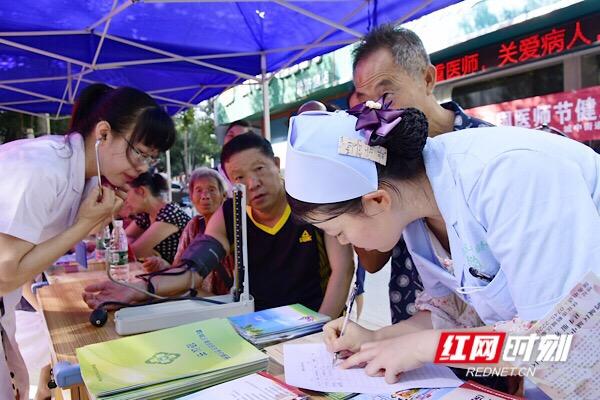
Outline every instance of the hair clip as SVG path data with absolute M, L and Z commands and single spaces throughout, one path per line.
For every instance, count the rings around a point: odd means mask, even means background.
M 351 115 L 355 116 L 357 120 L 355 128 L 358 131 L 362 130 L 369 144 L 373 145 L 378 145 L 383 144 L 386 140 L 385 138 L 402 119 L 403 109 L 391 109 L 391 100 L 386 101 L 387 93 L 377 101 L 370 100 L 363 103 L 359 104 L 347 111 Z

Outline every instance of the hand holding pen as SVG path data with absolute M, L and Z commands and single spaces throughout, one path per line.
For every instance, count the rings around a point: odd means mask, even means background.
M 353 306 L 355 302 L 358 291 L 358 285 L 359 284 L 355 283 L 348 297 L 345 307 L 345 313 L 339 335 L 339 337 L 342 337 L 347 329 L 348 323 Z M 340 356 L 340 351 L 335 351 L 333 357 L 332 365 L 334 365 Z
M 367 329 L 349 319 L 350 312 L 346 312 L 344 316 L 329 322 L 323 327 L 324 341 L 328 351 L 338 353 L 338 355 L 335 359 L 342 359 L 360 350 L 362 344 L 376 340 L 374 331 Z M 347 304 L 347 308 L 350 309 L 351 299 L 353 303 L 357 294 L 351 295 L 355 288 L 353 288 L 348 298 Z

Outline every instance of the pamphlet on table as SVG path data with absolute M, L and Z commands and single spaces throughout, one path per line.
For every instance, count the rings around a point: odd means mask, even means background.
M 268 357 L 238 335 L 226 319 L 211 319 L 176 327 L 91 345 L 77 349 L 77 357 L 79 361 L 84 382 L 92 395 L 100 399 L 162 399 L 184 394 L 256 372 L 266 368 Z
M 237 316 L 229 317 L 229 319 L 239 333 L 245 338 L 257 346 L 262 347 L 278 342 L 302 336 L 321 331 L 323 325 L 330 320 L 330 317 L 312 310 L 300 304 L 294 304 Z

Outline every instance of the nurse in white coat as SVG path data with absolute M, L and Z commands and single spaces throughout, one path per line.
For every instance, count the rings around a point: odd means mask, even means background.
M 372 108 L 364 107 L 356 112 L 358 119 L 346 113 L 306 113 L 293 118 L 290 124 L 286 165 L 286 188 L 293 213 L 340 240 L 362 248 L 389 251 L 403 234 L 429 296 L 448 306 L 457 295 L 475 310 L 488 331 L 516 318 L 525 325 L 542 317 L 590 270 L 600 273 L 600 157 L 588 147 L 569 139 L 538 131 L 507 127 L 468 129 L 428 139 L 426 117 L 416 109 L 389 110 L 377 103 L 371 103 Z M 399 373 L 432 362 L 440 333 L 433 312 L 421 311 L 409 320 L 373 332 L 352 323 L 340 338 L 341 320 L 332 321 L 324 328 L 329 351 L 349 350 L 357 353 L 343 362 L 344 367 L 367 363 L 366 372 L 373 376 L 384 370 L 386 381 L 395 382 Z M 355 126 L 365 129 L 357 133 Z
M 14 309 L 21 297 L 20 287 L 40 273 L 87 235 L 96 226 L 108 220 L 120 207 L 122 202 L 113 189 L 121 187 L 148 169 L 148 164 L 159 152 L 168 149 L 174 141 L 175 133 L 173 122 L 167 114 L 159 108 L 153 99 L 144 93 L 130 88 L 112 89 L 104 85 L 92 85 L 82 92 L 73 113 L 71 133 L 65 136 L 48 136 L 11 142 L 0 146 L 0 263 L 0 333 L 2 345 L 0 349 L 0 399 L 28 399 L 28 382 L 27 373 L 14 338 L 15 330 Z M 102 189 L 102 197 L 96 183 L 86 186 L 96 174 L 97 155 L 107 186 Z

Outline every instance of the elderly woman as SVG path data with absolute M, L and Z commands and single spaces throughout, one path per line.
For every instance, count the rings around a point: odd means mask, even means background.
M 177 266 L 183 253 L 193 239 L 198 235 L 202 235 L 211 217 L 222 204 L 227 194 L 224 182 L 220 174 L 216 171 L 202 166 L 192 172 L 189 183 L 189 191 L 192 202 L 198 214 L 189 221 L 181 235 L 178 249 L 172 264 Z M 233 275 L 233 263 L 231 257 L 226 257 L 222 264 L 223 268 L 211 272 L 203 281 L 201 290 L 213 294 L 225 294 L 229 292 L 229 288 L 226 282 L 231 280 Z M 153 257 L 144 263 L 144 268 L 149 272 L 171 267 L 169 263 L 158 257 Z M 230 279 L 225 279 L 224 273 Z

